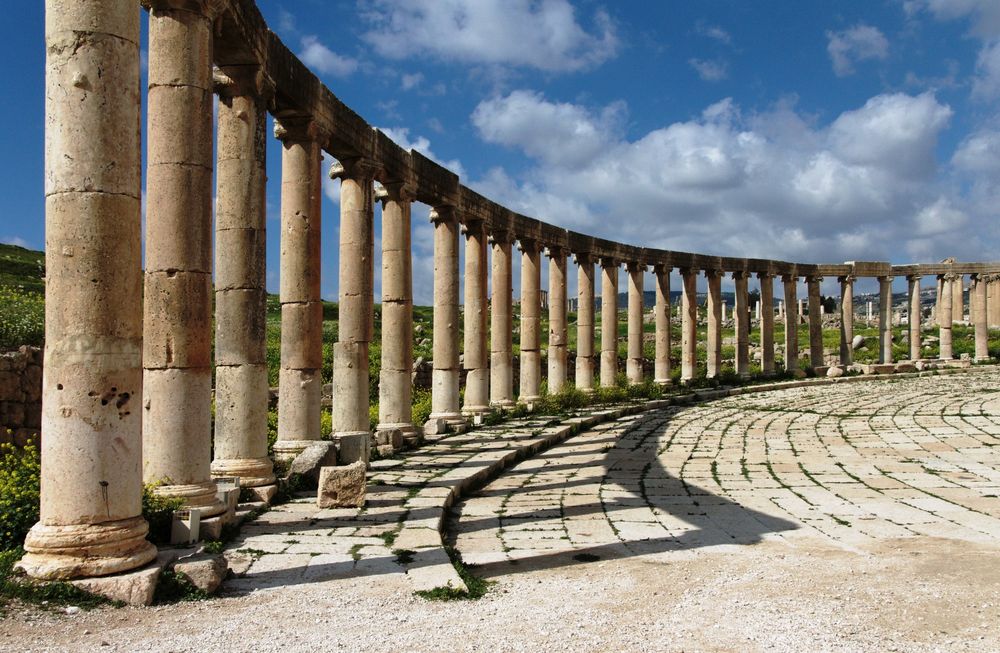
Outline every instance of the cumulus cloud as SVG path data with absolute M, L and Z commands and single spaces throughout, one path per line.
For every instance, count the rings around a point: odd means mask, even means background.
M 521 212 L 571 228 L 622 241 L 680 250 L 807 261 L 886 260 L 902 251 L 948 256 L 949 239 L 931 238 L 934 224 L 945 224 L 950 233 L 970 241 L 972 221 L 962 200 L 943 187 L 934 154 L 940 135 L 947 127 L 953 112 L 932 95 L 883 94 L 821 126 L 800 115 L 786 102 L 769 111 L 747 115 L 730 99 L 708 106 L 698 117 L 660 127 L 636 138 L 627 138 L 620 126 L 606 115 L 625 115 L 625 106 L 596 108 L 551 101 L 539 93 L 521 90 L 482 102 L 471 117 L 482 139 L 516 148 L 538 163 L 516 179 L 500 167 L 469 183 L 477 190 Z M 521 133 L 523 126 L 536 127 L 535 132 Z
M 718 26 L 713 25 L 709 25 L 699 22 L 696 26 L 696 32 L 701 35 L 717 41 L 725 45 L 732 45 L 732 38 L 728 31 Z
M 860 24 L 846 30 L 838 32 L 827 31 L 826 35 L 828 40 L 827 49 L 836 75 L 842 77 L 854 74 L 854 64 L 871 59 L 878 59 L 883 60 L 887 58 L 889 45 L 887 40 L 879 29 L 870 25 Z
M 410 90 L 420 85 L 424 80 L 424 75 L 421 73 L 415 73 L 411 74 L 403 74 L 401 77 L 401 85 L 403 90 Z
M 336 77 L 347 77 L 356 71 L 358 67 L 357 60 L 337 54 L 320 42 L 316 36 L 310 35 L 302 37 L 301 42 L 302 49 L 298 56 L 308 67 L 322 74 L 327 74 Z
M 465 175 L 464 168 L 459 160 L 441 160 L 432 152 L 430 140 L 423 136 L 416 136 L 411 138 L 409 128 L 401 127 L 379 127 L 382 132 L 403 149 L 411 149 L 416 150 L 426 157 L 436 161 L 461 177 Z
M 619 45 L 615 25 L 606 12 L 598 11 L 590 16 L 590 30 L 579 22 L 573 6 L 566 0 L 374 0 L 364 16 L 372 28 L 362 36 L 381 56 L 393 59 L 429 55 L 445 61 L 478 64 L 505 64 L 555 72 L 568 72 L 592 68 L 615 56 Z
M 972 22 L 972 30 L 973 34 L 982 38 L 992 38 L 1000 35 L 1000 4 L 994 0 L 908 0 L 904 4 L 907 13 L 912 15 L 921 10 L 927 10 L 939 20 L 952 20 L 962 18 L 970 18 Z
M 1000 97 L 1000 39 L 984 45 L 977 56 L 976 73 L 973 80 L 972 97 L 977 100 L 989 101 Z
M 688 60 L 688 64 L 697 72 L 702 80 L 707 81 L 719 81 L 728 78 L 728 67 L 725 62 L 717 60 L 705 60 L 693 58 Z

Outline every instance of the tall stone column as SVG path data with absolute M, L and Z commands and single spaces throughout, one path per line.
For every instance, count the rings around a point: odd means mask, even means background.
M 24 547 L 27 553 L 16 565 L 34 578 L 57 579 L 112 574 L 142 566 L 157 556 L 156 548 L 144 539 L 149 528 L 141 515 L 142 314 L 141 309 L 139 27 L 139 7 L 135 2 L 99 3 L 74 2 L 70 12 L 63 0 L 46 0 L 45 148 L 46 324 L 42 414 L 40 520 L 29 530 Z
M 492 288 L 491 313 L 490 404 L 504 408 L 513 406 L 512 336 L 512 237 L 508 232 L 495 232 L 491 235 L 492 249 Z
M 810 276 L 807 280 L 807 288 L 809 319 L 810 365 L 814 368 L 824 365 L 821 302 L 820 285 L 822 281 L 822 277 Z
M 761 320 L 760 327 L 760 335 L 762 355 L 761 363 L 762 373 L 766 376 L 773 376 L 775 372 L 774 318 L 773 276 L 769 273 L 757 273 L 760 289 Z
M 854 277 L 850 276 L 839 277 L 841 288 L 840 317 L 840 364 L 846 366 L 853 364 L 853 349 L 852 344 L 854 336 L 854 312 L 853 289 Z
M 644 301 L 644 277 L 646 266 L 632 262 L 627 265 L 629 282 L 628 293 L 628 341 L 627 378 L 631 384 L 641 384 L 643 380 L 643 323 Z
M 681 382 L 687 382 L 693 380 L 696 374 L 697 360 L 697 302 L 696 291 L 697 271 L 690 268 L 683 268 L 679 270 L 682 278 L 682 289 L 681 312 L 682 321 L 681 330 Z
M 670 318 L 671 314 L 670 297 L 670 268 L 664 265 L 656 265 L 654 269 L 656 292 L 656 301 L 654 309 L 655 337 L 654 382 L 663 385 L 669 385 L 672 379 L 670 358 L 671 352 L 671 337 Z
M 707 322 L 707 339 L 706 378 L 716 378 L 721 373 L 721 355 L 722 343 L 721 282 L 722 272 L 714 270 L 705 270 L 708 289 L 706 312 Z
M 988 340 L 987 289 L 985 275 L 977 274 L 972 276 L 972 284 L 970 288 L 970 308 L 974 320 L 975 356 L 976 362 L 989 361 Z
M 487 240 L 484 223 L 480 220 L 474 220 L 466 224 L 465 231 L 466 240 L 465 255 L 464 348 L 464 367 L 467 372 L 463 413 L 475 415 L 489 412 L 489 364 L 487 348 L 487 323 L 488 319 L 487 296 Z
M 309 119 L 287 118 L 275 121 L 274 133 L 282 144 L 280 270 L 281 335 L 277 439 L 273 448 L 275 459 L 289 461 L 311 444 L 320 440 L 320 407 L 322 384 L 322 307 L 320 298 L 321 240 L 321 162 L 320 133 Z
M 407 185 L 399 182 L 383 182 L 380 197 L 382 204 L 381 246 L 382 250 L 382 319 L 381 368 L 379 378 L 379 421 L 375 430 L 385 432 L 397 429 L 406 437 L 415 437 L 419 430 L 412 422 L 413 323 L 411 221 L 411 206 L 414 191 Z
M 907 275 L 908 287 L 908 298 L 909 302 L 908 317 L 908 324 L 910 359 L 915 361 L 921 358 L 921 320 L 922 314 L 920 294 L 920 275 Z
M 618 334 L 617 316 L 618 312 L 618 284 L 619 262 L 604 257 L 601 261 L 602 277 L 602 303 L 601 314 L 602 318 L 600 383 L 602 387 L 611 387 L 615 385 L 618 368 L 617 340 Z
M 212 2 L 153 2 L 149 16 L 149 56 L 146 253 L 143 340 L 143 427 L 144 481 L 157 484 L 158 495 L 183 499 L 185 507 L 199 509 L 203 517 L 219 514 L 227 508 L 216 497 L 216 486 L 210 475 L 212 437 L 211 416 L 212 268 L 212 171 L 213 167 Z
M 575 255 L 578 268 L 577 353 L 575 370 L 576 378 L 576 387 L 585 392 L 592 392 L 594 383 L 594 350 L 595 340 L 594 331 L 595 303 L 594 299 L 595 291 L 595 275 L 594 262 L 590 255 L 585 253 Z
M 742 378 L 748 378 L 750 374 L 749 345 L 750 321 L 750 314 L 748 302 L 748 274 L 744 272 L 734 272 L 733 276 L 735 288 L 734 317 L 736 362 L 736 373 Z
M 938 317 L 940 322 L 939 331 L 939 358 L 943 360 L 953 359 L 952 338 L 952 332 L 953 318 L 952 313 L 953 305 L 951 293 L 954 287 L 953 279 L 953 275 L 943 275 L 943 280 L 939 297 L 939 313 Z
M 892 277 L 878 277 L 880 289 L 879 314 L 879 362 L 883 364 L 893 363 L 892 348 L 892 291 L 891 287 Z
M 964 321 L 964 303 L 964 275 L 953 275 L 952 302 L 952 315 L 953 323 L 959 323 Z
M 238 477 L 243 488 L 272 485 L 275 479 L 267 449 L 267 408 L 269 388 L 266 360 L 266 204 L 265 200 L 266 104 L 265 93 L 269 93 L 259 67 L 242 66 L 224 69 L 216 78 L 216 89 L 219 95 L 218 114 L 215 305 L 216 309 L 215 355 L 216 369 L 214 458 L 210 468 L 214 477 Z
M 519 401 L 530 403 L 540 399 L 541 362 L 540 355 L 540 314 L 541 310 L 540 291 L 540 245 L 535 241 L 523 237 L 519 242 L 522 253 L 521 262 L 521 319 L 520 342 L 520 384 Z
M 430 417 L 444 419 L 452 423 L 464 423 L 459 407 L 460 381 L 459 350 L 459 319 L 458 296 L 459 286 L 458 271 L 459 261 L 458 244 L 459 228 L 454 207 L 443 206 L 432 209 L 430 218 L 434 226 L 434 283 L 432 411 Z
M 1000 275 L 994 274 L 988 277 L 988 291 L 987 304 L 988 324 L 989 328 L 1000 328 Z
M 567 347 L 568 339 L 567 316 L 567 252 L 557 247 L 549 247 L 548 252 L 549 260 L 549 311 L 548 360 L 548 388 L 551 393 L 559 393 L 567 379 Z
M 784 289 L 785 319 L 785 332 L 784 336 L 785 354 L 785 371 L 793 371 L 798 369 L 799 341 L 798 336 L 799 315 L 797 308 L 797 277 L 792 275 L 782 275 Z
M 934 321 L 939 327 L 941 324 L 942 305 L 943 297 L 944 275 L 937 275 L 936 280 L 936 290 L 934 311 L 933 314 Z

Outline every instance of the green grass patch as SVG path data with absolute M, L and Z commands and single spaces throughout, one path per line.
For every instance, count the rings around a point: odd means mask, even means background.
M 415 594 L 425 599 L 435 601 L 472 600 L 477 600 L 485 596 L 490 586 L 495 585 L 494 581 L 490 581 L 480 578 L 472 573 L 473 566 L 468 566 L 463 562 L 460 552 L 453 547 L 445 547 L 453 566 L 468 590 L 466 591 L 448 586 L 439 587 L 434 589 L 414 592 Z

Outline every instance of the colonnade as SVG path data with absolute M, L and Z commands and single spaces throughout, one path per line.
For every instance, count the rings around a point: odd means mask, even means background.
M 841 362 L 849 363 L 853 316 L 852 284 L 857 275 L 880 278 L 881 361 L 891 362 L 891 276 L 907 274 L 912 307 L 919 313 L 919 274 L 942 274 L 937 312 L 942 359 L 951 355 L 956 274 L 971 274 L 977 359 L 984 357 L 999 265 L 951 263 L 925 266 L 870 264 L 810 265 L 639 248 L 567 231 L 498 206 L 460 184 L 457 176 L 412 150 L 404 151 L 338 101 L 274 35 L 251 5 L 233 0 L 143 0 L 149 13 L 145 271 L 141 268 L 139 31 L 140 9 L 136 0 L 46 0 L 46 148 L 47 314 L 43 411 L 41 519 L 28 535 L 21 565 L 34 578 L 65 578 L 115 573 L 143 565 L 155 556 L 141 512 L 142 482 L 210 518 L 225 510 L 215 479 L 237 476 L 243 486 L 266 495 L 276 478 L 267 447 L 265 117 L 270 112 L 281 147 L 280 287 L 281 342 L 276 460 L 288 461 L 320 438 L 323 309 L 320 294 L 323 155 L 335 157 L 329 175 L 339 180 L 339 330 L 333 349 L 333 425 L 341 462 L 367 461 L 373 437 L 369 426 L 369 350 L 374 338 L 374 204 L 381 201 L 382 297 L 380 397 L 376 433 L 419 434 L 411 409 L 413 277 L 410 234 L 412 203 L 429 204 L 434 233 L 432 418 L 456 425 L 494 408 L 537 401 L 541 394 L 543 352 L 547 348 L 549 390 L 570 384 L 567 280 L 571 256 L 578 268 L 575 385 L 585 392 L 615 384 L 618 373 L 618 283 L 622 266 L 628 272 L 626 375 L 630 383 L 644 382 L 644 290 L 651 269 L 655 288 L 653 381 L 666 385 L 671 380 L 670 275 L 676 268 L 681 280 L 681 381 L 694 380 L 697 363 L 697 275 L 706 276 L 707 372 L 710 378 L 722 373 L 723 277 L 731 274 L 735 290 L 735 370 L 744 378 L 751 373 L 748 279 L 756 274 L 761 292 L 761 370 L 775 373 L 774 278 L 783 281 L 786 370 L 799 368 L 797 283 L 807 281 L 810 364 L 824 364 L 818 290 L 823 275 L 840 278 L 842 290 Z M 512 278 L 514 245 L 520 253 L 520 379 L 514 395 Z M 548 257 L 549 331 L 543 343 L 541 270 Z M 601 341 L 595 350 L 595 267 L 601 267 Z M 213 149 L 213 95 L 219 96 L 217 147 Z M 912 357 L 919 355 L 919 330 L 911 332 Z M 466 376 L 464 402 L 459 401 L 462 371 Z M 465 267 L 458 269 L 464 234 Z M 214 217 L 212 173 L 217 177 Z

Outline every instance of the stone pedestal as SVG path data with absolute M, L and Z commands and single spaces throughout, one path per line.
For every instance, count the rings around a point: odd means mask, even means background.
M 695 379 L 697 359 L 697 307 L 696 288 L 697 270 L 683 267 L 680 271 L 682 279 L 681 323 L 681 381 L 686 382 Z
M 274 450 L 275 459 L 290 461 L 307 447 L 320 439 L 320 417 L 322 350 L 322 306 L 320 301 L 321 209 L 321 166 L 320 133 L 309 119 L 287 118 L 275 121 L 275 136 L 282 142 L 280 267 L 281 339 L 278 410 L 278 432 Z
M 576 380 L 576 387 L 586 392 L 592 391 L 594 384 L 594 318 L 595 272 L 593 259 L 587 254 L 578 254 L 575 259 L 578 265 L 578 306 L 577 329 L 577 355 L 575 368 Z
M 520 247 L 522 251 L 521 264 L 521 318 L 520 341 L 520 384 L 519 401 L 529 403 L 536 401 L 540 398 L 541 364 L 540 331 L 540 246 L 536 241 L 526 238 L 520 238 Z
M 909 345 L 909 359 L 914 361 L 921 358 L 921 321 L 922 315 L 920 295 L 920 275 L 907 275 L 908 285 L 908 323 Z
M 842 366 L 847 366 L 853 364 L 853 349 L 852 344 L 854 336 L 854 312 L 853 289 L 854 277 L 850 276 L 839 277 L 841 288 L 840 317 L 841 321 L 840 332 L 840 361 Z
M 656 292 L 656 301 L 654 309 L 655 338 L 654 382 L 664 385 L 671 383 L 671 370 L 670 357 L 671 341 L 670 318 L 671 311 L 670 300 L 670 268 L 661 265 L 654 267 Z
M 722 325 L 722 313 L 721 282 L 722 272 L 715 270 L 705 270 L 708 288 L 706 312 L 707 324 L 706 378 L 715 378 L 721 373 Z
M 644 277 L 646 266 L 632 262 L 627 265 L 629 285 L 628 290 L 628 342 L 627 340 L 628 354 L 626 370 L 628 381 L 633 384 L 641 384 L 643 380 L 643 323 L 644 301 Z
M 948 360 L 953 358 L 952 342 L 952 326 L 953 322 L 952 313 L 953 307 L 952 296 L 952 292 L 954 285 L 952 275 L 944 275 L 942 281 L 941 288 L 940 299 L 938 308 L 939 312 L 938 316 L 940 324 L 939 329 L 939 358 L 943 360 Z
M 884 364 L 889 364 L 893 362 L 892 349 L 892 291 L 891 287 L 892 277 L 879 277 L 880 296 L 879 307 L 879 363 Z
M 783 275 L 782 279 L 784 290 L 785 320 L 785 331 L 784 335 L 785 355 L 784 367 L 786 371 L 793 371 L 798 369 L 798 361 L 799 349 L 798 332 L 799 316 L 797 308 L 797 276 Z
M 602 276 L 601 315 L 602 319 L 601 332 L 600 383 L 602 387 L 611 387 L 615 385 L 618 371 L 617 339 L 618 327 L 617 323 L 618 305 L 618 285 L 619 263 L 611 259 L 601 259 Z
M 434 287 L 432 411 L 430 417 L 434 419 L 443 419 L 450 422 L 465 422 L 460 412 L 459 399 L 460 366 L 459 361 L 459 319 L 458 296 L 459 287 L 458 270 L 459 264 L 458 243 L 459 229 L 454 207 L 437 207 L 431 211 L 430 218 L 434 226 Z
M 775 374 L 774 320 L 773 276 L 767 273 L 758 273 L 761 301 L 761 311 L 760 334 L 762 355 L 761 360 L 761 368 L 764 375 L 769 376 Z
M 464 367 L 466 371 L 466 384 L 463 413 L 473 415 L 489 413 L 489 375 L 487 345 L 487 241 L 483 223 L 477 220 L 466 224 L 464 328 Z
M 750 321 L 750 315 L 748 303 L 748 275 L 744 272 L 735 272 L 733 275 L 735 290 L 734 315 L 736 366 L 736 373 L 742 378 L 748 378 L 750 374 L 749 343 Z
M 143 476 L 146 483 L 158 484 L 157 494 L 184 499 L 186 508 L 199 508 L 203 517 L 223 513 L 227 507 L 216 498 L 216 486 L 210 475 L 211 450 L 212 232 L 213 107 L 212 52 L 213 3 L 195 1 L 178 8 L 169 3 L 155 3 L 149 15 L 148 153 L 143 348 Z
M 491 234 L 492 252 L 492 283 L 490 345 L 490 404 L 504 408 L 513 406 L 512 337 L 512 237 L 508 232 L 496 232 Z
M 822 281 L 821 277 L 809 276 L 807 280 L 807 286 L 809 321 L 810 364 L 812 368 L 822 367 L 825 363 L 823 353 L 822 317 L 820 286 Z
M 550 247 L 548 251 L 549 260 L 549 307 L 548 362 L 548 388 L 550 393 L 558 393 L 567 381 L 567 349 L 568 339 L 567 316 L 567 280 L 566 276 L 567 252 L 556 247 Z

